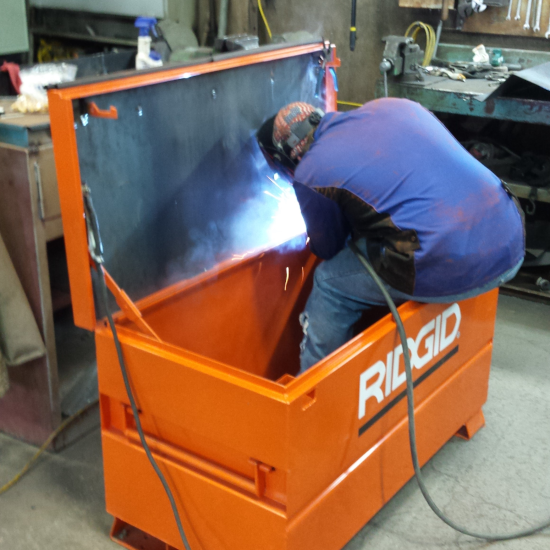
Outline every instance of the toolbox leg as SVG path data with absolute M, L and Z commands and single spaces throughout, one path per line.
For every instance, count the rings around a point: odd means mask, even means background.
M 142 531 L 117 518 L 115 518 L 110 535 L 110 539 L 129 550 L 177 550 L 177 549 Z
M 455 436 L 461 438 L 465 440 L 469 440 L 485 425 L 485 421 L 484 416 L 482 410 L 477 413 L 471 418 L 456 432 Z

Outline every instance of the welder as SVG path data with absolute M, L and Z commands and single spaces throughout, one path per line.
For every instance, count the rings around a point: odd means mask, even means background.
M 368 308 L 387 304 L 382 293 L 347 244 L 352 239 L 383 280 L 390 295 L 397 304 L 410 300 L 427 303 L 449 303 L 466 299 L 489 291 L 513 278 L 522 264 L 525 250 L 524 218 L 519 202 L 499 178 L 470 155 L 434 115 L 417 103 L 404 99 L 387 98 L 372 101 L 353 111 L 325 113 L 306 103 L 291 103 L 264 123 L 257 134 L 259 144 L 270 165 L 292 182 L 306 226 L 312 252 L 324 260 L 316 269 L 312 291 L 300 319 L 304 334 L 301 346 L 301 373 L 352 338 L 354 326 Z

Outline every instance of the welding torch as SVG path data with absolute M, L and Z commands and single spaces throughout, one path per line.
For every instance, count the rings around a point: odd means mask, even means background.
M 356 22 L 357 4 L 357 0 L 352 0 L 351 16 L 350 39 L 350 50 L 353 51 L 355 50 L 356 40 Z

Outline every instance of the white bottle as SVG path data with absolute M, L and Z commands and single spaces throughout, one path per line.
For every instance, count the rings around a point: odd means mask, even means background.
M 158 53 L 151 50 L 151 44 L 152 40 L 149 32 L 153 29 L 157 22 L 155 18 L 140 17 L 135 20 L 135 26 L 139 28 L 138 47 L 138 51 L 136 57 L 136 68 L 137 70 L 148 68 L 162 66 L 163 62 Z

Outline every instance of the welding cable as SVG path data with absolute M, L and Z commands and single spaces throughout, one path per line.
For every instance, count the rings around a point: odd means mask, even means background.
M 152 454 L 149 447 L 144 434 L 139 416 L 139 412 L 137 407 L 131 387 L 121 346 L 115 324 L 110 309 L 108 301 L 108 293 L 104 275 L 104 271 L 101 263 L 96 262 L 100 291 L 100 295 L 112 333 L 122 375 L 127 395 L 130 403 L 140 440 L 147 457 L 163 486 L 170 503 L 179 533 L 186 550 L 191 550 L 190 546 L 186 537 L 176 503 L 172 492 L 166 480 Z M 95 237 L 100 242 L 99 232 Z
M 422 475 L 418 457 L 414 405 L 414 388 L 410 356 L 406 335 L 403 323 L 394 302 L 385 287 L 383 282 L 354 242 L 350 242 L 349 246 L 380 289 L 390 309 L 395 321 L 403 349 L 403 356 L 405 365 L 406 379 L 407 406 L 410 450 L 416 479 L 425 500 L 432 510 L 442 521 L 455 530 L 468 536 L 493 542 L 517 539 L 536 534 L 550 526 L 550 520 L 528 529 L 503 535 L 478 533 L 464 528 L 457 524 L 446 516 L 436 504 L 430 495 L 426 486 Z
M 78 418 L 99 403 L 97 399 L 82 407 L 79 411 L 68 417 L 50 434 L 46 440 L 24 467 L 7 483 L 0 488 L 0 496 L 7 491 L 17 483 L 29 471 L 32 466 L 55 439 L 63 430 Z
M 411 36 L 415 43 L 419 32 L 423 30 L 426 36 L 426 48 L 422 66 L 429 66 L 435 53 L 436 39 L 436 34 L 432 26 L 419 21 L 415 21 L 407 29 L 405 33 L 405 37 Z
M 270 40 L 272 39 L 272 33 L 267 19 L 264 12 L 262 4 L 262 0 L 258 0 L 258 7 L 265 26 Z

